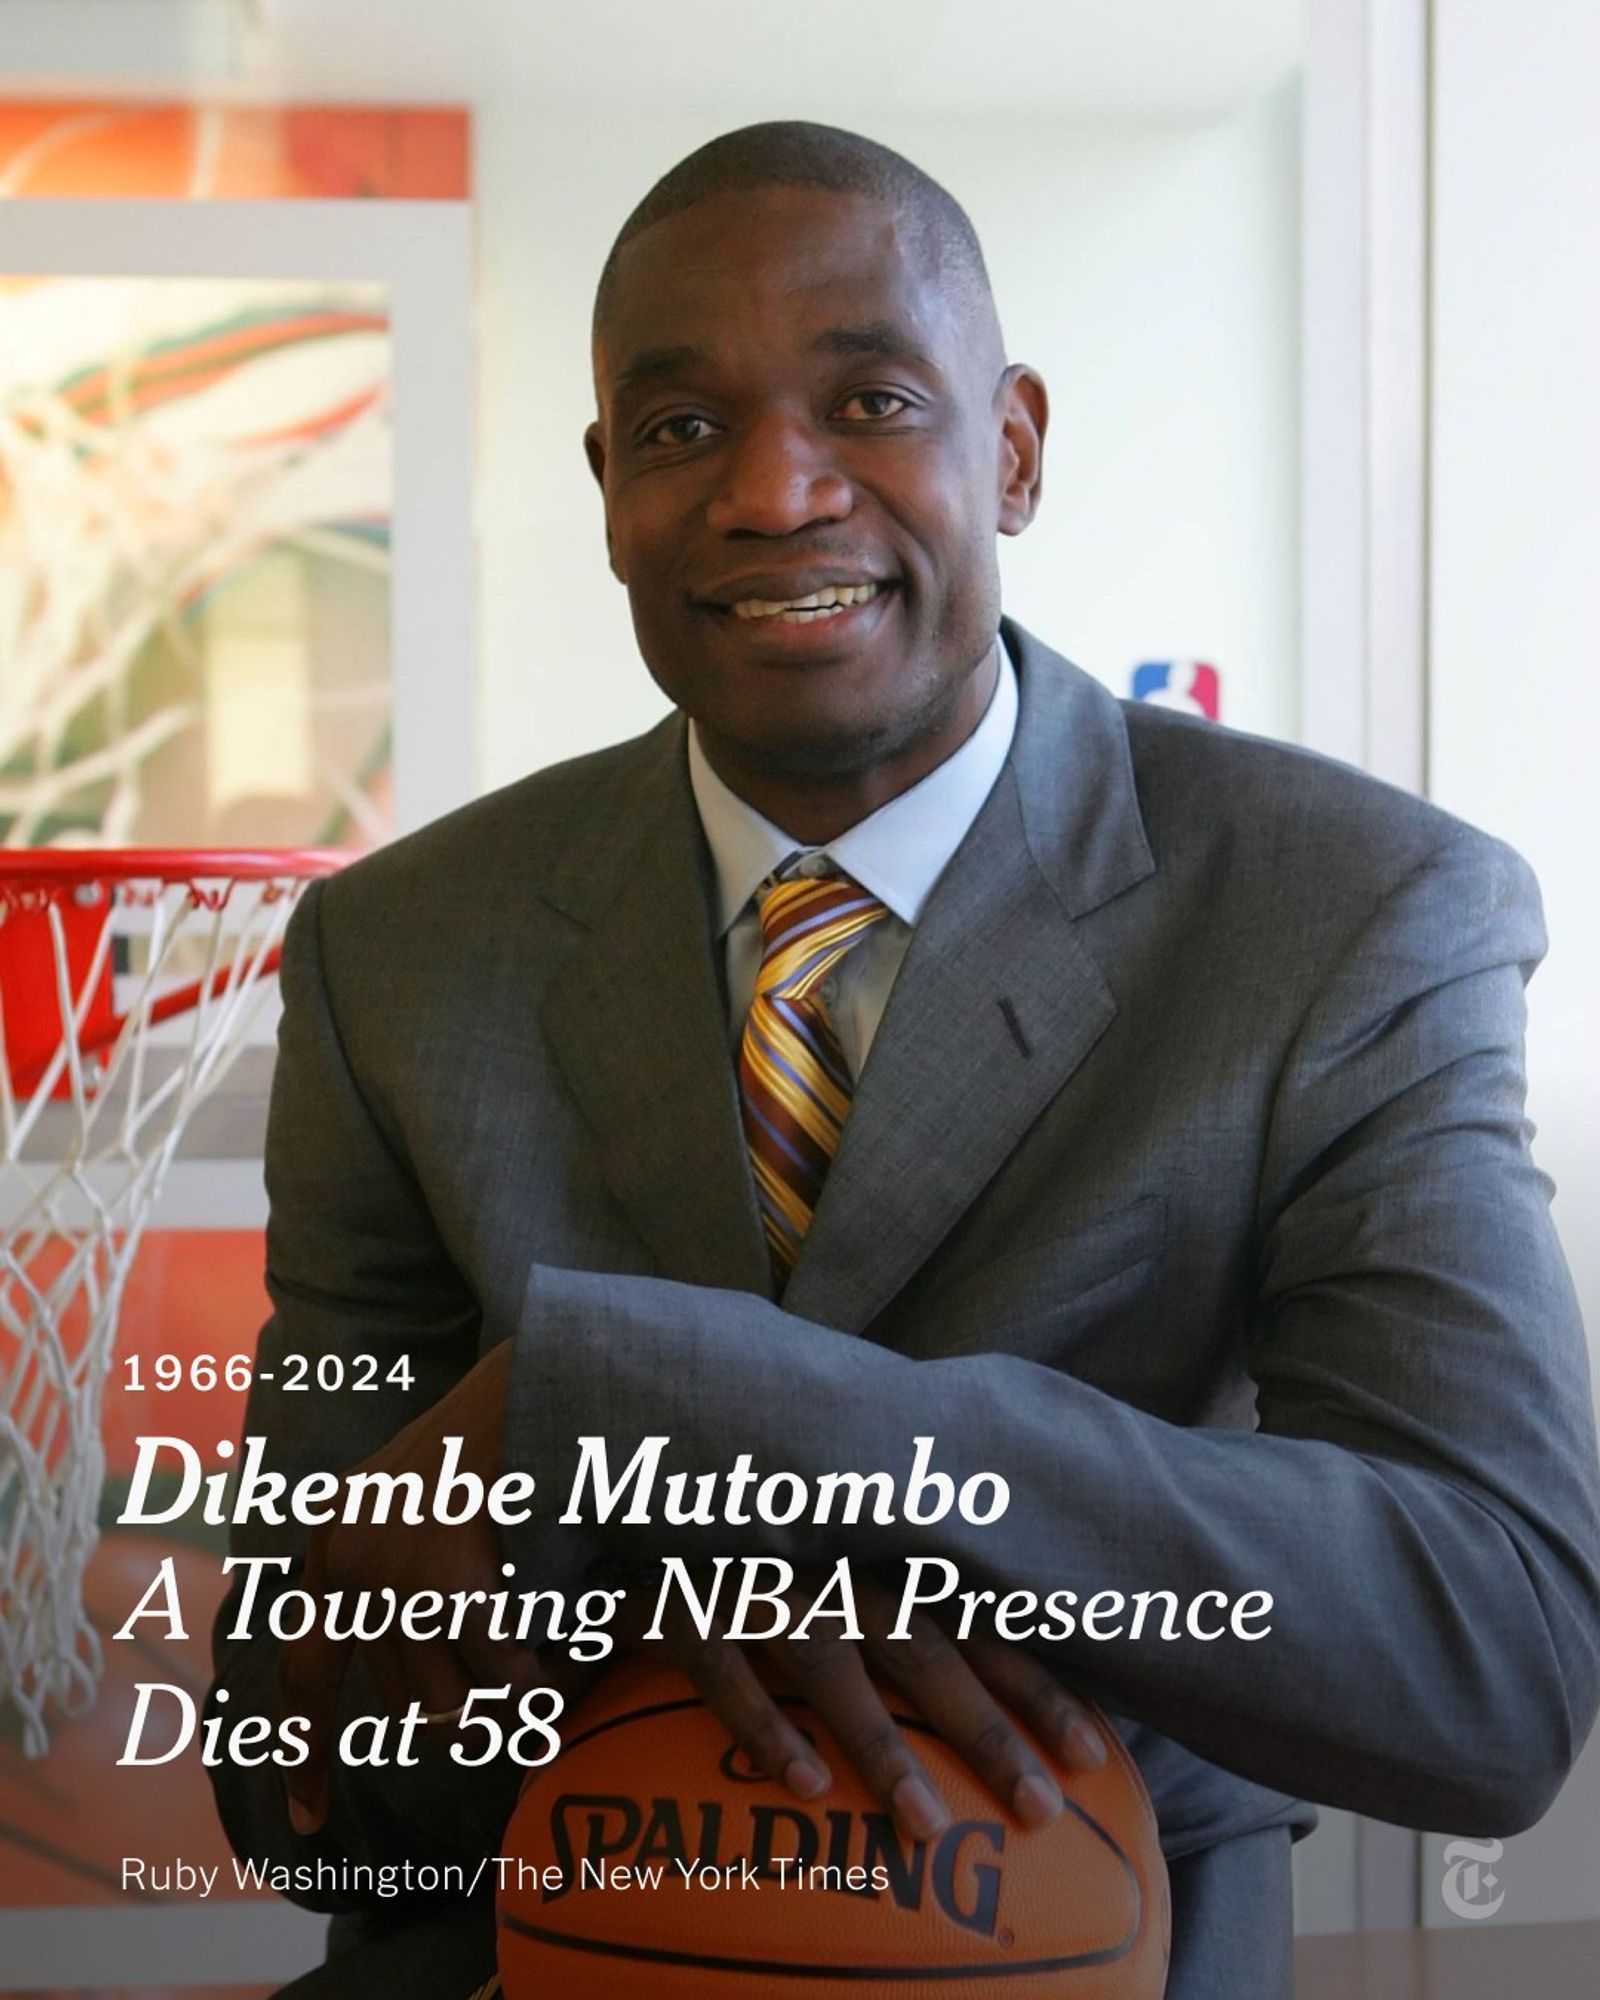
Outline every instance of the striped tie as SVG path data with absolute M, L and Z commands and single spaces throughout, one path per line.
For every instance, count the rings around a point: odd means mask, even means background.
M 781 1285 L 794 1265 L 850 1107 L 853 1081 L 819 991 L 826 978 L 889 910 L 849 879 L 797 878 L 768 886 L 759 903 L 764 952 L 740 1047 L 739 1074 L 745 1132 L 774 1271 Z

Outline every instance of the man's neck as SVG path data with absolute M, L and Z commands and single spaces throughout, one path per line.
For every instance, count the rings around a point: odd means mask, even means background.
M 981 721 L 994 695 L 999 667 L 998 641 L 989 656 L 987 671 L 981 666 L 960 684 L 950 708 L 934 725 L 892 755 L 859 769 L 832 773 L 813 773 L 771 768 L 751 759 L 698 723 L 695 727 L 702 752 L 717 777 L 744 802 L 804 846 L 822 846 L 835 839 L 922 780 L 963 746 Z

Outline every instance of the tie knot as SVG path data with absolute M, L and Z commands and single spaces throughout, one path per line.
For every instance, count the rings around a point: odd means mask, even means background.
M 794 1000 L 805 999 L 872 928 L 890 914 L 887 907 L 848 877 L 822 878 L 801 877 L 772 884 L 760 896 L 759 913 L 763 937 L 763 953 L 755 990 L 761 996 Z

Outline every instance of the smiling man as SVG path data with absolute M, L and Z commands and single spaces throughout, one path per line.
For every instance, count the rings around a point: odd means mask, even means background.
M 979 248 L 966 217 L 942 191 L 858 148 L 840 185 L 727 187 L 728 149 L 685 164 L 629 220 L 601 278 L 595 313 L 595 376 L 602 415 L 585 440 L 605 495 L 611 565 L 628 588 L 640 650 L 657 681 L 695 723 L 695 739 L 722 780 L 770 819 L 806 841 L 826 841 L 914 785 L 968 740 L 994 694 L 1000 595 L 995 535 L 1020 533 L 1036 508 L 1047 401 L 1034 371 L 1008 366 Z
M 953 199 L 897 154 L 832 128 L 785 123 L 727 134 L 672 169 L 624 226 L 600 280 L 593 331 L 598 415 L 584 439 L 645 664 L 676 706 L 647 737 L 531 777 L 310 891 L 284 951 L 285 1014 L 269 1141 L 271 1321 L 262 1351 L 407 1354 L 414 1391 L 309 1400 L 257 1378 L 247 1421 L 280 1469 L 436 1470 L 451 1434 L 478 1476 L 534 1472 L 534 1517 L 523 1526 L 239 1532 L 239 1552 L 298 1557 L 302 1588 L 494 1589 L 509 1557 L 522 1584 L 564 1588 L 689 1547 L 680 1529 L 558 1520 L 585 1435 L 671 1437 L 674 1466 L 726 1473 L 741 1453 L 806 1480 L 909 1463 L 920 1436 L 958 1473 L 998 1472 L 1012 1493 L 1003 1531 L 960 1520 L 796 1532 L 751 1519 L 689 1552 L 946 1559 L 991 1592 L 1271 1592 L 1276 1616 L 1262 1639 L 954 1641 L 929 1617 L 897 1644 L 878 1604 L 862 1647 L 819 1636 L 782 1660 L 910 1838 L 934 1834 L 946 1810 L 866 1673 L 896 1680 L 1025 1826 L 1061 1811 L 1058 1787 L 999 1699 L 1070 1764 L 1105 1756 L 1070 1689 L 1087 1686 L 1112 1711 L 1153 1795 L 1171 1871 L 1174 2000 L 1289 1994 L 1289 1845 L 1317 1798 L 1415 1826 L 1504 1834 L 1540 1816 L 1582 1743 L 1600 1697 L 1600 1508 L 1584 1344 L 1522 1112 L 1522 985 L 1544 948 L 1535 887 L 1509 850 L 1429 807 L 1315 757 L 1116 700 L 1001 614 L 995 538 L 1027 528 L 1038 505 L 1047 398 L 1034 371 L 1007 361 L 976 237 Z M 217 1663 L 232 1715 L 281 1703 L 313 1724 L 305 1767 L 216 1773 L 228 1830 L 247 1854 L 453 1859 L 493 1852 L 518 1773 L 349 1770 L 328 1755 L 340 1702 L 450 1712 L 476 1681 L 531 1683 L 558 1671 L 468 1625 L 457 1643 L 231 1640 L 224 1610 Z M 493 1972 L 486 1910 L 385 1927 L 328 1970 L 328 1992 L 466 1992 Z M 832 1780 L 737 1645 L 668 1642 L 747 1754 L 809 1800 Z

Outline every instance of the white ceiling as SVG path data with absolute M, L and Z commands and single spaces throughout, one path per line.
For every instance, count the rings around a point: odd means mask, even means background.
M 1304 0 L 794 0 L 281 0 L 0 0 L 0 76 L 8 93 L 53 84 L 139 88 L 212 80 L 252 96 L 481 103 L 510 95 L 530 105 L 556 101 L 614 108 L 728 108 L 751 116 L 936 111 L 1168 116 L 1226 111 L 1272 85 L 1302 60 Z

